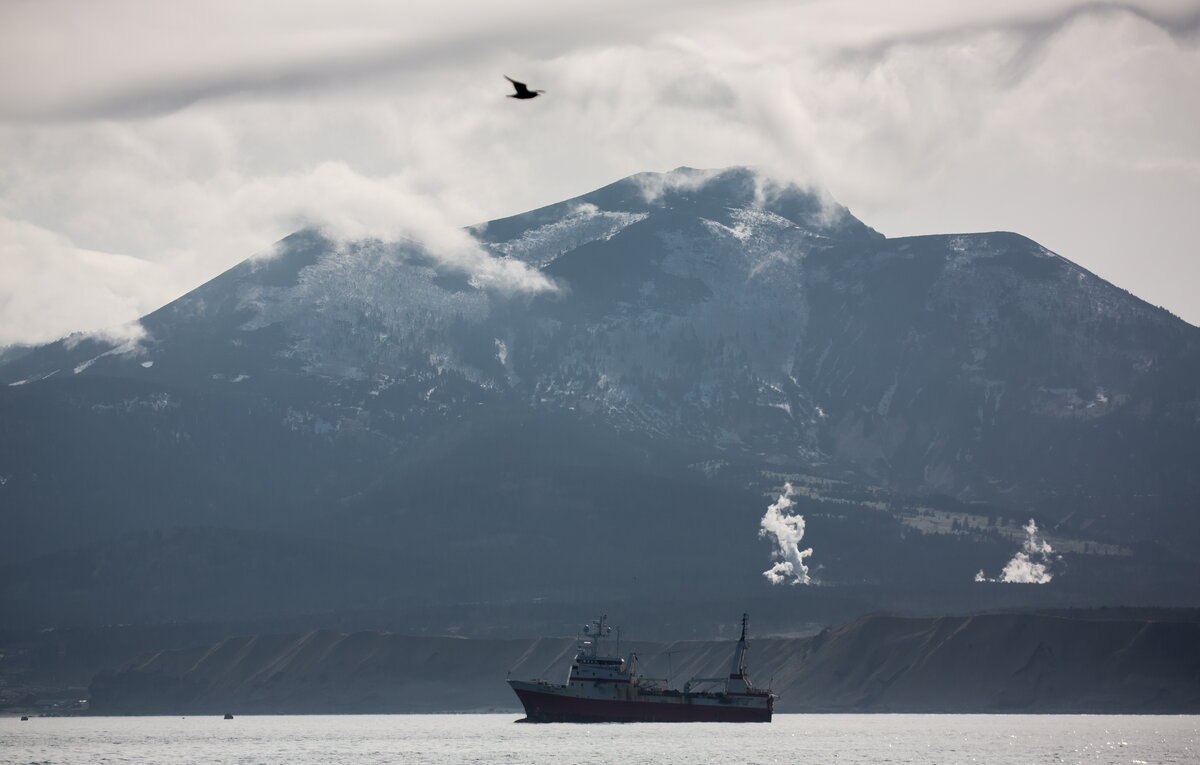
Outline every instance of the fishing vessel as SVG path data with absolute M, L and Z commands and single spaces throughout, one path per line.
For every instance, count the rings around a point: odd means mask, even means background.
M 508 681 L 523 704 L 526 714 L 522 722 L 770 722 L 776 697 L 771 691 L 754 688 L 746 669 L 747 635 L 747 617 L 742 616 L 741 635 L 736 644 L 727 677 L 693 678 L 680 689 L 668 688 L 665 680 L 644 677 L 638 670 L 636 654 L 631 653 L 627 659 L 614 655 L 604 655 L 604 645 L 612 632 L 603 616 L 583 628 L 566 682 L 561 684 L 538 679 Z

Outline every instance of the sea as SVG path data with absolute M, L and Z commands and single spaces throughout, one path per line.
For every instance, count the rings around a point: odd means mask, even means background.
M 1006 715 L 777 715 L 770 724 L 516 724 L 517 714 L 459 714 L 445 715 L 268 716 L 100 717 L 0 718 L 0 763 L 30 765 L 133 763 L 231 765 L 328 765 L 485 763 L 667 765 L 770 763 L 802 764 L 895 763 L 1021 763 L 1200 763 L 1200 716 Z

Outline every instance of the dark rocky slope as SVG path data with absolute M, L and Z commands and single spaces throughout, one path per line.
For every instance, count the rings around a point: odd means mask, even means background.
M 754 678 L 780 693 L 779 712 L 945 712 L 1200 713 L 1200 611 L 1101 611 L 1036 614 L 1002 613 L 937 618 L 863 617 L 811 637 L 752 639 L 750 660 Z M 100 714 L 520 711 L 504 681 L 506 676 L 562 678 L 574 649 L 571 639 L 501 640 L 404 636 L 390 633 L 317 631 L 304 634 L 234 637 L 212 644 L 151 654 L 123 668 L 98 675 L 91 686 L 92 709 Z M 622 643 L 622 652 L 637 651 L 647 676 L 671 675 L 676 685 L 693 676 L 710 676 L 724 669 L 733 646 L 729 641 L 686 641 L 669 643 Z

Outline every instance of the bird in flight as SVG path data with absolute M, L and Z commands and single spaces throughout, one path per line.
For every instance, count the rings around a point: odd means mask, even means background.
M 512 83 L 516 92 L 513 94 L 508 94 L 508 97 L 519 99 L 532 99 L 545 92 L 544 90 L 530 90 L 526 84 L 515 80 L 505 74 L 505 79 Z

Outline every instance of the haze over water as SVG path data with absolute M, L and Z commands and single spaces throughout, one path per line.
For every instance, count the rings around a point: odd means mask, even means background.
M 112 763 L 308 764 L 429 763 L 623 763 L 930 763 L 1193 763 L 1200 759 L 1200 716 L 952 715 L 778 715 L 772 724 L 700 724 L 514 725 L 517 714 L 465 715 L 243 716 L 227 722 L 219 717 L 108 717 L 0 719 L 0 764 Z

